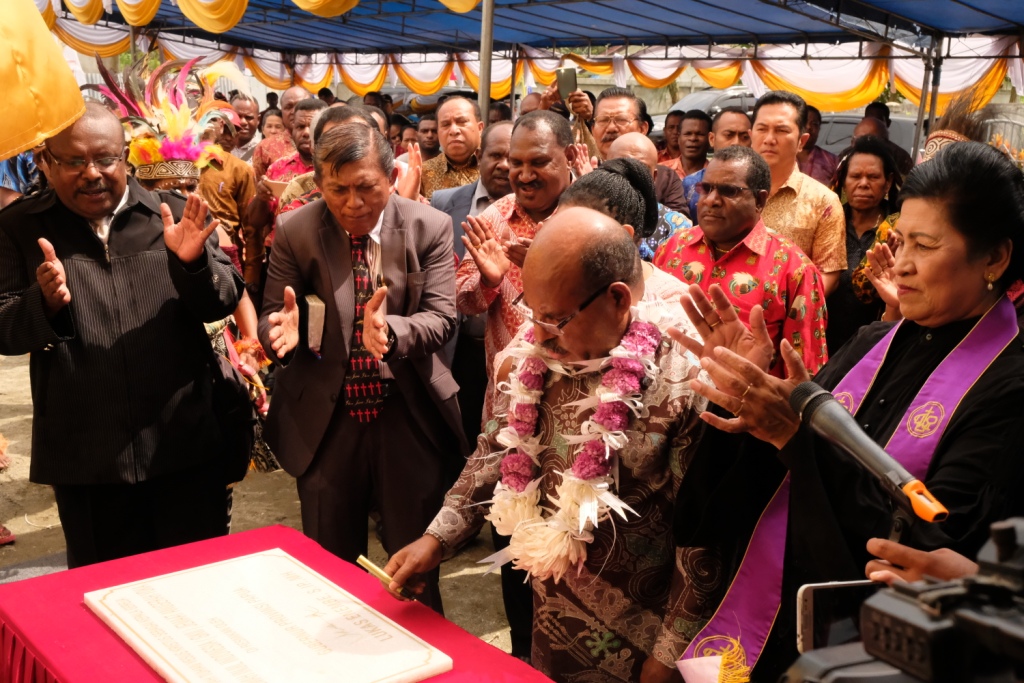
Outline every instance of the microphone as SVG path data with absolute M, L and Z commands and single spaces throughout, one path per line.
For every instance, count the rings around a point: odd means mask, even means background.
M 803 382 L 794 389 L 790 397 L 790 405 L 802 420 L 813 432 L 852 457 L 879 481 L 897 504 L 925 521 L 936 522 L 945 520 L 948 516 L 948 511 L 927 489 L 923 483 L 908 472 L 904 467 L 881 448 L 863 431 L 854 418 L 832 395 L 814 382 Z

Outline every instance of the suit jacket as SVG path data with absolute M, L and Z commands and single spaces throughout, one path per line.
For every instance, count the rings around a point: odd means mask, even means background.
M 209 463 L 222 447 L 221 431 L 213 411 L 211 363 L 213 354 L 203 323 L 222 319 L 234 311 L 244 286 L 227 256 L 218 248 L 216 234 L 211 236 L 204 256 L 194 264 L 183 264 L 165 246 L 160 204 L 165 202 L 177 218 L 186 204 L 181 194 L 145 191 L 134 179 L 129 179 L 127 205 L 113 218 L 106 246 L 94 233 L 86 220 L 65 207 L 52 190 L 17 201 L 0 213 L 0 355 L 31 354 L 30 371 L 33 400 L 31 482 L 54 485 L 132 484 Z M 65 269 L 72 302 L 48 320 L 35 273 L 43 258 L 37 239 L 49 239 Z
M 472 209 L 472 197 L 476 193 L 480 180 L 456 188 L 434 191 L 430 201 L 431 206 L 449 215 L 452 220 L 454 235 L 454 249 L 461 263 L 465 255 L 465 246 L 460 238 L 465 234 L 462 225 Z
M 258 336 L 271 357 L 269 314 L 282 309 L 284 286 L 291 286 L 300 300 L 312 293 L 325 303 L 325 322 L 319 358 L 310 351 L 303 334 L 298 346 L 283 359 L 274 357 L 285 366 L 279 369 L 265 431 L 267 442 L 286 471 L 298 477 L 308 469 L 341 400 L 353 332 L 355 306 L 350 240 L 321 199 L 280 217 L 268 271 Z M 393 195 L 384 209 L 381 236 L 382 275 L 389 284 L 387 299 L 387 323 L 397 338 L 383 374 L 393 377 L 412 414 L 439 448 L 447 440 L 439 430 L 448 429 L 458 437 L 463 451 L 467 452 L 456 394 L 458 387 L 439 351 L 456 331 L 455 282 L 451 223 L 448 216 L 422 204 Z M 446 424 L 436 424 L 420 407 L 428 401 L 435 403 Z
M 659 164 L 655 185 L 656 196 L 659 203 L 673 210 L 689 215 L 689 209 L 685 197 L 681 181 L 676 173 L 670 168 Z M 690 218 L 696 223 L 695 217 Z

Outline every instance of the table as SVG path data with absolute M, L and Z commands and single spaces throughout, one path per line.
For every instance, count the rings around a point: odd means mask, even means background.
M 398 601 L 391 596 L 378 581 L 359 568 L 334 556 L 299 532 L 283 526 L 272 526 L 48 575 L 0 586 L 0 683 L 116 683 L 159 683 L 163 680 L 84 604 L 83 595 L 87 592 L 275 548 L 283 550 L 447 654 L 454 661 L 454 670 L 429 680 L 439 683 L 502 683 L 541 682 L 550 680 L 519 660 L 476 638 L 419 603 Z

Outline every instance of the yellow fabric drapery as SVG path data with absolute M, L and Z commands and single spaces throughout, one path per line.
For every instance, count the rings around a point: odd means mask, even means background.
M 443 5 L 452 11 L 458 13 L 465 13 L 470 11 L 479 5 L 480 0 L 439 0 Z
M 634 65 L 632 61 L 626 60 L 627 65 L 633 76 L 642 87 L 652 89 L 664 87 L 675 81 L 682 73 L 686 67 L 684 66 L 677 69 L 668 77 L 661 79 L 650 78 Z
M 286 66 L 290 77 L 288 80 L 279 79 L 267 73 L 261 68 L 256 60 L 246 54 L 243 58 L 244 63 L 258 81 L 270 89 L 279 90 L 284 90 L 290 87 L 293 83 L 291 69 Z
M 116 0 L 118 8 L 127 23 L 133 26 L 144 26 L 149 24 L 153 19 L 160 6 L 162 0 Z
M 447 63 L 437 78 L 431 81 L 421 81 L 416 79 L 405 70 L 399 61 L 392 56 L 391 63 L 400 81 L 414 93 L 418 95 L 430 95 L 435 93 L 445 86 L 449 81 L 454 68 L 454 62 Z
M 703 68 L 693 67 L 697 74 L 709 85 L 714 88 L 724 89 L 735 85 L 739 80 L 742 74 L 742 64 L 739 60 L 726 66 L 709 68 Z
M 367 93 L 381 90 L 385 84 L 387 79 L 387 65 L 382 65 L 375 78 L 370 83 L 361 83 L 354 80 L 343 65 L 339 69 L 343 84 L 357 96 L 362 97 Z
M 52 30 L 55 35 L 66 45 L 82 54 L 90 55 L 97 54 L 101 57 L 114 57 L 128 51 L 131 43 L 130 36 L 126 34 L 123 39 L 111 44 L 92 44 L 79 39 L 63 29 L 59 23 L 55 23 Z
M 39 10 L 31 0 L 8 0 L 4 5 L 4 19 L 0 24 L 0 80 L 5 86 L 5 104 L 8 109 L 5 125 L 0 130 L 0 159 L 5 159 L 32 148 L 68 127 L 84 113 L 84 101 L 73 74 L 64 58 L 62 49 L 53 39 Z
M 186 17 L 200 28 L 213 33 L 223 33 L 233 28 L 243 16 L 247 8 L 248 0 L 212 0 L 208 2 L 201 0 L 177 0 L 179 8 Z
M 545 71 L 535 64 L 533 60 L 526 59 L 534 79 L 539 85 L 548 86 L 555 82 L 557 76 L 554 71 Z
M 309 82 L 304 79 L 297 70 L 293 70 L 293 74 L 295 85 L 301 86 L 314 95 L 322 88 L 328 87 L 333 83 L 335 71 L 333 64 L 326 71 L 324 76 L 317 82 Z
M 299 8 L 321 17 L 330 18 L 339 16 L 349 11 L 359 4 L 359 0 L 292 0 Z
M 987 105 L 999 90 L 1003 83 L 1008 71 L 1009 64 L 1007 59 L 997 59 L 986 73 L 982 79 L 972 86 L 976 88 L 977 108 Z M 915 105 L 920 106 L 921 102 L 921 91 L 920 86 L 913 86 L 897 76 L 894 79 L 896 89 Z M 956 91 L 958 92 L 939 93 L 936 108 L 937 115 L 941 116 L 951 101 L 966 91 Z M 929 107 L 932 97 L 930 93 L 929 98 Z
M 56 20 L 56 16 L 49 0 L 42 0 L 41 3 L 37 0 L 36 5 L 48 29 L 52 30 Z
M 101 18 L 104 12 L 103 4 L 101 0 L 68 0 L 64 4 L 72 15 L 81 23 L 87 25 L 93 25 Z
M 606 76 L 612 76 L 614 73 L 614 68 L 611 60 L 592 61 L 584 58 L 578 55 L 571 54 L 567 54 L 563 57 L 572 61 L 585 70 L 591 73 Z
M 522 62 L 517 62 L 515 72 L 512 77 L 498 81 L 492 81 L 490 89 L 490 98 L 497 100 L 501 100 L 509 96 L 511 93 L 513 81 L 518 82 L 522 74 Z M 479 76 L 472 71 L 457 55 L 456 57 L 466 83 L 471 89 L 479 93 L 480 91 L 480 81 Z
M 884 91 L 889 79 L 889 69 L 888 60 L 878 59 L 873 61 L 869 75 L 866 79 L 849 90 L 832 93 L 823 93 L 806 90 L 779 77 L 757 60 L 751 61 L 751 66 L 767 87 L 772 90 L 783 90 L 795 93 L 803 98 L 808 105 L 815 107 L 822 111 L 841 111 L 861 107 L 875 100 Z

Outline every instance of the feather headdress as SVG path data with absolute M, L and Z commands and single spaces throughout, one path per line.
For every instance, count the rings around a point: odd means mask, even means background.
M 121 120 L 131 137 L 128 160 L 136 170 L 136 177 L 146 180 L 159 180 L 163 178 L 198 177 L 200 169 L 210 161 L 215 144 L 203 140 L 203 134 L 214 118 L 220 118 L 233 129 L 237 116 L 230 104 L 215 98 L 215 83 L 220 78 L 229 78 L 243 93 L 248 94 L 247 80 L 232 62 L 220 62 L 204 69 L 195 69 L 198 59 L 166 61 L 147 74 L 148 57 L 144 57 L 123 71 L 120 80 L 97 59 L 104 85 L 82 87 L 86 90 L 97 91 L 111 108 L 120 112 Z

